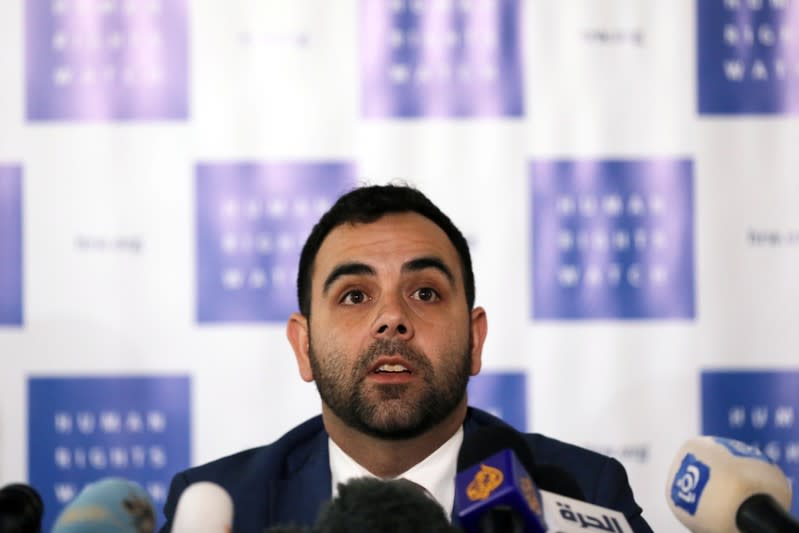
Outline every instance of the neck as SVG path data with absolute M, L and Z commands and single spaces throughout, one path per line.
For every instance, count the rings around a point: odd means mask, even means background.
M 365 434 L 348 426 L 323 403 L 322 412 L 324 425 L 330 437 L 345 453 L 371 473 L 380 478 L 395 478 L 423 460 L 435 451 L 454 435 L 465 419 L 467 406 L 466 397 L 448 417 L 425 433 L 413 438 L 402 440 L 394 440 L 382 439 Z

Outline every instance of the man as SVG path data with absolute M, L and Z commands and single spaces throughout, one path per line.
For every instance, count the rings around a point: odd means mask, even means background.
M 293 429 L 271 445 L 249 450 L 175 475 L 164 512 L 170 520 L 182 490 L 191 483 L 205 479 L 222 485 L 234 499 L 236 531 L 259 531 L 276 524 L 313 525 L 322 504 L 331 498 L 338 483 L 356 477 L 405 478 L 425 487 L 450 515 L 453 507 L 456 460 L 464 435 L 482 427 L 504 424 L 488 414 L 467 406 L 466 388 L 469 377 L 480 372 L 487 322 L 485 309 L 474 306 L 475 292 L 469 248 L 462 234 L 443 213 L 420 192 L 408 187 L 388 185 L 357 188 L 339 199 L 313 229 L 301 253 L 298 277 L 299 311 L 288 319 L 287 335 L 294 352 L 302 379 L 315 382 L 322 401 L 322 414 Z M 637 532 L 651 532 L 633 498 L 624 469 L 616 460 L 532 433 L 524 436 L 537 463 L 557 465 L 573 475 L 588 501 L 623 512 Z

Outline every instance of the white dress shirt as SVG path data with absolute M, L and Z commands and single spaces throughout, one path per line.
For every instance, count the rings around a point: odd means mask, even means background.
M 463 439 L 463 428 L 461 427 L 451 438 L 426 458 L 398 476 L 418 484 L 425 488 L 443 508 L 448 518 L 450 517 L 454 506 L 455 482 L 458 455 Z M 361 477 L 377 477 L 362 466 L 349 456 L 329 438 L 329 455 L 332 483 L 332 496 L 336 498 L 338 483 L 346 483 L 349 479 Z

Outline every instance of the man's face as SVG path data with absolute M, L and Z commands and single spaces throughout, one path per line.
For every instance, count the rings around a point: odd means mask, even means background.
M 307 361 L 298 355 L 301 373 L 306 380 L 315 380 L 324 405 L 347 425 L 364 433 L 384 439 L 404 439 L 419 435 L 443 420 L 465 401 L 465 391 L 469 376 L 479 372 L 483 331 L 473 332 L 472 316 L 486 317 L 480 308 L 470 312 L 467 306 L 459 257 L 445 233 L 432 221 L 416 213 L 389 214 L 372 223 L 337 226 L 325 239 L 314 261 L 310 320 L 307 324 Z M 475 344 L 474 333 L 480 338 Z

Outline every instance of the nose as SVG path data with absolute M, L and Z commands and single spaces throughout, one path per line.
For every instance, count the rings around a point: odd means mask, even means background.
M 391 299 L 390 301 L 386 301 L 380 309 L 373 326 L 373 336 L 376 338 L 383 338 L 387 339 L 396 338 L 407 340 L 413 337 L 413 327 L 408 315 L 407 310 L 400 299 Z

